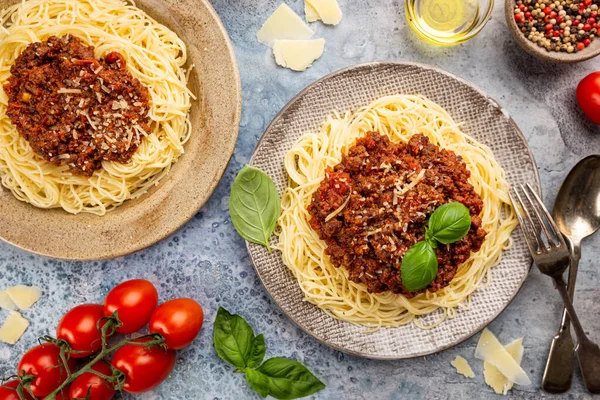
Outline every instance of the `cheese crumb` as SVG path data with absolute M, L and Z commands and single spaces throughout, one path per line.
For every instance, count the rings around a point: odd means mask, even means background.
M 487 384 L 494 389 L 495 393 L 507 395 L 508 391 L 513 387 L 514 383 L 507 378 L 494 366 L 484 361 L 484 379 Z M 522 343 L 523 339 L 520 338 L 503 347 L 511 355 L 517 364 L 521 363 L 524 351 Z
M 318 13 L 312 5 L 305 0 L 305 18 L 307 22 L 315 22 L 321 19 Z
M 14 311 L 18 309 L 16 305 L 9 296 L 6 291 L 0 291 L 0 308 L 3 309 L 10 311 Z
M 454 366 L 458 374 L 459 373 L 468 378 L 472 378 L 476 377 L 472 369 L 468 363 L 467 360 L 460 356 L 456 356 L 455 360 L 452 361 L 450 365 Z
M 10 298 L 14 303 L 20 310 L 27 310 L 33 306 L 37 302 L 41 296 L 41 289 L 35 286 L 30 287 L 22 285 L 18 285 L 6 289 L 6 292 Z
M 337 25 L 341 22 L 343 14 L 337 0 L 305 0 L 305 12 L 307 21 L 312 22 L 319 19 L 323 21 L 323 23 L 330 25 Z M 313 9 L 318 17 L 314 20 L 315 16 L 313 13 Z M 308 8 L 312 8 L 312 11 Z
M 312 38 L 314 31 L 288 6 L 283 2 L 280 7 L 268 18 L 257 34 L 257 40 L 271 48 L 276 40 L 306 40 Z
M 325 39 L 318 39 L 314 40 L 276 40 L 273 47 L 273 52 L 278 65 L 297 71 L 304 71 L 311 66 L 313 62 L 322 56 L 325 44 Z
M 486 328 L 482 333 L 478 342 L 475 354 L 476 358 L 480 359 L 490 364 L 495 367 L 509 380 L 520 385 L 530 385 L 531 381 L 525 372 L 508 351 L 503 347 L 495 336 Z
M 0 328 L 0 341 L 4 342 L 8 344 L 13 345 L 17 343 L 20 338 L 27 329 L 29 325 L 29 323 L 19 312 L 15 311 L 11 311 L 9 316 L 4 323 Z

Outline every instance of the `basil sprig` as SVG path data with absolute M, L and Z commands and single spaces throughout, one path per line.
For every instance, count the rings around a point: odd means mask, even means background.
M 281 201 L 274 183 L 268 175 L 256 168 L 246 165 L 239 172 L 232 186 L 229 201 L 229 210 L 232 223 L 238 233 L 247 241 L 265 246 L 270 250 L 269 243 L 270 238 L 275 228 L 277 220 L 280 214 L 280 205 Z
M 324 384 L 299 362 L 282 357 L 274 357 L 262 363 L 266 352 L 266 348 L 263 335 L 255 336 L 251 327 L 240 315 L 233 315 L 221 307 L 218 311 L 214 327 L 214 346 L 220 358 L 237 368 L 235 372 L 241 372 L 245 374 L 247 382 L 257 393 L 263 397 L 271 396 L 277 399 L 295 399 L 311 395 L 325 388 Z
M 468 233 L 471 226 L 471 219 L 469 209 L 459 202 L 452 202 L 441 206 L 433 212 L 429 220 L 424 241 L 418 242 L 407 251 L 402 259 L 401 272 L 402 283 L 407 290 L 413 292 L 426 288 L 437 276 L 438 268 L 438 263 L 436 254 L 434 250 L 438 245 L 438 242 L 444 244 L 449 244 L 462 240 Z

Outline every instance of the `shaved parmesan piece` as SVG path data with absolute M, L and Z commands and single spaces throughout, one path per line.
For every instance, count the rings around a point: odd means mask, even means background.
M 20 313 L 15 311 L 11 311 L 9 316 L 4 323 L 0 328 L 0 341 L 4 342 L 8 344 L 13 345 L 17 343 L 20 338 L 27 329 L 29 325 L 29 323 Z
M 319 17 L 319 19 L 323 21 L 323 23 L 330 25 L 336 25 L 340 23 L 343 15 L 338 3 L 337 0 L 305 0 L 305 3 L 307 3 L 315 10 Z M 305 13 L 306 11 L 306 5 L 305 7 Z
M 314 40 L 276 40 L 273 47 L 273 51 L 278 65 L 297 71 L 304 71 L 311 66 L 314 61 L 321 57 L 324 51 L 325 39 L 318 39 Z
M 5 290 L 10 298 L 20 310 L 27 310 L 37 302 L 41 296 L 41 289 L 37 287 L 30 287 L 22 285 L 18 285 Z
M 309 39 L 313 36 L 314 32 L 311 28 L 307 26 L 304 22 L 290 7 L 283 3 L 267 20 L 257 34 L 257 40 L 271 48 L 276 40 L 305 40 Z
M 530 385 L 531 381 L 525 372 L 515 360 L 500 343 L 496 337 L 486 328 L 481 335 L 475 353 L 476 358 L 480 359 L 494 366 L 507 378 L 512 382 L 521 385 Z
M 8 295 L 5 291 L 0 291 L 0 308 L 3 309 L 10 311 L 14 311 L 18 309 L 16 305 Z
M 349 194 L 343 204 L 326 217 L 325 222 L 327 222 L 334 218 L 339 214 L 342 212 L 349 202 L 351 197 L 350 194 Z
M 318 13 L 314 8 L 312 5 L 311 5 L 305 0 L 305 17 L 307 22 L 314 22 L 320 20 L 320 17 Z
M 515 384 L 507 378 L 494 366 L 484 361 L 484 379 L 487 384 L 494 389 L 495 393 L 506 395 L 513 386 Z M 520 365 L 523 355 L 524 349 L 522 344 L 523 338 L 514 341 L 504 347 L 507 352 L 512 356 L 516 363 Z
M 467 361 L 467 360 L 460 356 L 456 356 L 455 360 L 451 361 L 451 365 L 454 366 L 458 374 L 459 373 L 468 378 L 474 378 L 475 376 L 474 372 L 473 371 Z

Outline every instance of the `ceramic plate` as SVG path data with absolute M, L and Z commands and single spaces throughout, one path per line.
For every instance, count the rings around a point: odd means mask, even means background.
M 180 0 L 176 1 L 136 0 L 137 6 L 161 23 L 175 31 L 187 44 L 190 64 L 194 64 L 189 85 L 199 99 L 192 104 L 191 113 L 193 132 L 185 148 L 185 152 L 158 186 L 136 200 L 131 200 L 101 217 L 87 214 L 71 215 L 60 209 L 43 210 L 17 200 L 10 192 L 0 186 L 0 238 L 23 249 L 49 257 L 74 260 L 96 260 L 122 256 L 149 246 L 173 233 L 189 220 L 205 203 L 216 187 L 231 157 L 237 137 L 241 110 L 241 91 L 238 67 L 229 38 L 217 14 L 207 0 Z M 0 0 L 0 10 L 17 1 Z
M 529 183 L 539 190 L 539 178 L 534 159 L 522 134 L 514 122 L 500 105 L 476 87 L 464 80 L 439 69 L 414 63 L 388 62 L 359 65 L 333 73 L 314 83 L 297 95 L 275 118 L 266 131 L 250 163 L 272 176 L 280 194 L 285 190 L 287 179 L 283 165 L 284 155 L 303 134 L 317 131 L 322 123 L 333 110 L 354 110 L 383 96 L 395 94 L 421 94 L 445 108 L 457 122 L 461 122 L 463 131 L 490 147 L 505 170 L 510 184 Z M 334 319 L 315 306 L 304 301 L 303 295 L 294 277 L 284 264 L 278 252 L 269 253 L 264 247 L 252 244 L 247 245 L 256 270 L 267 290 L 282 310 L 306 332 L 327 345 L 350 354 L 377 359 L 400 359 L 426 355 L 454 346 L 480 331 L 499 315 L 516 295 L 527 276 L 532 261 L 520 232 L 516 229 L 513 234 L 514 246 L 509 250 L 504 252 L 501 263 L 492 270 L 492 284 L 472 295 L 472 309 L 458 312 L 456 317 L 431 330 L 422 330 L 411 324 L 397 328 L 384 328 L 373 334 L 363 334 L 364 328 Z

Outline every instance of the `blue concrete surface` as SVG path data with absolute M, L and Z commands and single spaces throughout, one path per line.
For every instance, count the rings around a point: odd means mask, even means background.
M 459 75 L 477 84 L 506 108 L 526 135 L 540 168 L 546 203 L 551 206 L 562 180 L 573 165 L 585 155 L 600 152 L 600 127 L 586 123 L 576 105 L 575 88 L 581 78 L 600 67 L 598 59 L 575 65 L 556 66 L 538 62 L 522 52 L 511 38 L 504 20 L 502 1 L 496 3 L 492 20 L 478 37 L 458 47 L 438 48 L 425 44 L 412 33 L 405 20 L 402 0 L 339 0 L 346 17 L 336 28 L 312 24 L 318 35 L 327 39 L 325 55 L 306 73 L 296 73 L 276 67 L 270 51 L 255 40 L 256 31 L 280 2 L 273 0 L 212 0 L 213 5 L 223 20 L 233 42 L 241 70 L 244 102 L 239 139 L 234 156 L 217 190 L 203 209 L 182 229 L 156 246 L 129 256 L 109 261 L 84 263 L 54 261 L 29 254 L 0 242 L 0 289 L 15 284 L 39 285 L 45 294 L 32 310 L 24 314 L 33 323 L 16 347 L 0 344 L 0 375 L 11 375 L 22 353 L 41 335 L 51 334 L 62 314 L 76 304 L 100 301 L 115 284 L 130 278 L 146 278 L 156 283 L 162 301 L 181 296 L 193 297 L 202 304 L 206 313 L 206 323 L 201 335 L 191 347 L 179 353 L 175 371 L 165 383 L 155 390 L 137 397 L 141 399 L 258 399 L 240 374 L 233 374 L 231 368 L 217 357 L 212 345 L 212 324 L 218 307 L 223 306 L 246 317 L 257 333 L 265 333 L 268 356 L 283 355 L 302 361 L 328 386 L 313 399 L 491 399 L 497 397 L 483 382 L 481 362 L 471 361 L 477 377 L 470 380 L 457 375 L 449 363 L 458 354 L 472 361 L 477 338 L 442 353 L 419 359 L 391 362 L 366 360 L 346 355 L 320 344 L 301 331 L 275 306 L 260 283 L 251 265 L 243 242 L 234 231 L 227 213 L 228 193 L 235 174 L 250 157 L 259 138 L 269 122 L 291 97 L 311 82 L 330 72 L 361 62 L 392 59 L 409 60 L 432 64 Z M 549 397 L 539 389 L 549 343 L 558 325 L 561 303 L 549 280 L 534 269 L 517 298 L 490 327 L 504 343 L 524 335 L 525 351 L 523 365 L 534 383 L 531 387 L 515 387 L 511 393 L 514 398 L 535 399 Z M 595 341 L 600 342 L 600 280 L 596 255 L 600 249 L 600 236 L 585 241 L 579 276 L 576 303 L 586 329 Z M 556 398 L 581 399 L 588 398 L 577 372 L 570 393 Z M 299 13 L 303 12 L 302 0 L 289 0 L 288 4 Z

